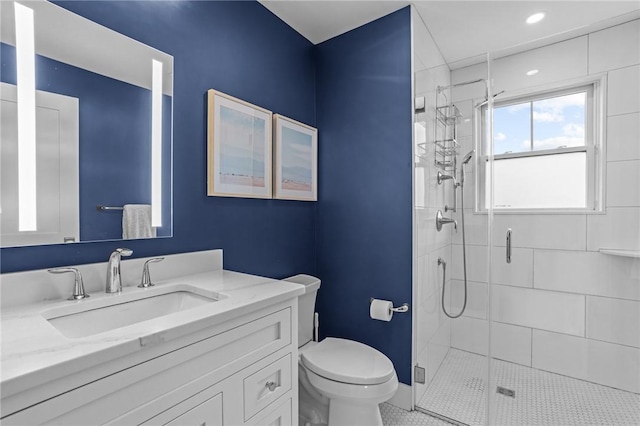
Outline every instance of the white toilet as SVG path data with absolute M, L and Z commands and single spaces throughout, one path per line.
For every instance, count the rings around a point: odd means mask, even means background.
M 383 426 L 378 404 L 388 400 L 396 393 L 398 386 L 397 376 L 392 363 L 384 354 L 373 348 L 364 344 L 350 340 L 335 338 L 327 338 L 319 342 L 312 341 L 314 326 L 314 311 L 317 292 L 320 286 L 320 279 L 306 275 L 298 275 L 285 280 L 306 286 L 306 293 L 299 297 L 298 332 L 299 356 L 299 426 L 327 425 L 332 426 Z

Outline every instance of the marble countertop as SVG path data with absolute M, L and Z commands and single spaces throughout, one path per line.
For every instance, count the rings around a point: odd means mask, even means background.
M 0 383 L 4 397 L 20 392 L 33 386 L 76 372 L 81 369 L 139 351 L 144 347 L 145 338 L 166 341 L 231 319 L 303 294 L 304 287 L 294 283 L 223 270 L 217 270 L 177 277 L 155 283 L 154 291 L 173 285 L 187 285 L 206 293 L 220 294 L 220 300 L 200 306 L 86 337 L 72 338 L 66 337 L 46 320 L 42 312 L 63 311 L 74 304 L 90 303 L 94 305 L 111 304 L 118 298 L 125 299 L 150 290 L 126 286 L 120 294 L 91 293 L 91 298 L 80 301 L 56 300 L 3 308 L 1 319 L 1 362 Z

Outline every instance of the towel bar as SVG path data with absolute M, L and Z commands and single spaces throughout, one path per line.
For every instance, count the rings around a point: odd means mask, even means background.
M 122 210 L 125 208 L 123 207 L 112 207 L 101 205 L 97 205 L 96 207 L 98 211 L 118 210 Z

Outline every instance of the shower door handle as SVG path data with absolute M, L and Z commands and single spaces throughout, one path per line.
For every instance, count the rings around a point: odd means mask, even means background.
M 511 262 L 511 237 L 512 231 L 509 227 L 506 233 L 506 262 L 510 264 Z

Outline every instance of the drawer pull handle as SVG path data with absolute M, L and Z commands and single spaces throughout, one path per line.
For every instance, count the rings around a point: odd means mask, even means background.
M 269 391 L 272 392 L 278 387 L 278 385 L 277 383 L 273 381 L 270 381 L 266 383 L 265 387 L 268 388 Z

